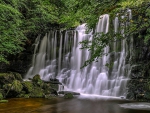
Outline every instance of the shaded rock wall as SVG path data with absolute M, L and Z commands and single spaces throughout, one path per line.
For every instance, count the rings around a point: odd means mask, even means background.
M 127 85 L 128 91 L 127 98 L 132 99 L 138 100 L 141 101 L 150 101 L 150 45 L 149 41 L 146 45 L 144 42 L 144 38 L 145 32 L 142 32 L 142 38 L 138 38 L 138 35 L 135 35 L 134 38 L 133 51 L 132 49 L 133 54 L 132 54 L 130 62 L 131 66 L 131 77 L 130 75 L 131 80 L 129 81 L 128 86 Z

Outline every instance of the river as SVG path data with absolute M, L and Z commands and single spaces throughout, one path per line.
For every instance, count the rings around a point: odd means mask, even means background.
M 112 98 L 104 96 L 96 96 L 90 95 L 92 96 L 86 95 L 82 95 L 72 99 L 64 99 L 61 97 L 51 99 L 37 98 L 31 98 L 27 99 L 23 98 L 17 98 L 9 99 L 9 102 L 7 103 L 0 103 L 0 113 L 150 113 L 150 104 L 146 103 L 140 102 L 131 101 L 123 99 L 112 97 Z

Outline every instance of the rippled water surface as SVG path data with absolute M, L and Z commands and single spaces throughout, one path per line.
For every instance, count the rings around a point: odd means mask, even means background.
M 97 97 L 79 96 L 78 98 L 70 99 L 57 98 L 53 99 L 44 99 L 40 98 L 26 99 L 9 99 L 9 102 L 7 103 L 0 103 L 0 113 L 150 113 L 150 105 L 149 103 L 145 103 L 133 102 L 120 99 L 116 98 L 101 97 Z

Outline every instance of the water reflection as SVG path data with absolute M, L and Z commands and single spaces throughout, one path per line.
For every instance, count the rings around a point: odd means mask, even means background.
M 140 107 L 140 109 L 132 109 L 132 107 L 122 107 L 124 104 L 124 106 L 126 105 L 130 106 L 135 105 L 139 106 L 139 103 L 135 103 L 124 100 L 123 99 L 111 98 L 110 99 L 106 97 L 106 98 L 87 98 L 78 97 L 80 98 L 69 99 L 65 99 L 61 98 L 53 99 L 47 100 L 49 99 L 10 99 L 8 103 L 0 103 L 0 113 L 150 113 L 150 110 L 143 109 L 143 111 Z M 144 103 L 141 103 L 141 106 L 144 106 Z

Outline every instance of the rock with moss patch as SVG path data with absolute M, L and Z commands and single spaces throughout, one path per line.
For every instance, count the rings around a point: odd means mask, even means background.
M 4 99 L 3 98 L 3 96 L 1 92 L 0 94 L 0 100 Z
M 20 93 L 22 91 L 23 87 L 23 86 L 20 81 L 16 80 L 14 80 L 12 84 L 13 84 L 11 88 L 11 90 L 15 91 L 16 93 Z
M 31 81 L 25 81 L 21 84 L 23 85 L 23 89 L 26 93 L 30 93 L 33 89 L 33 85 Z
M 45 95 L 46 100 L 47 99 L 52 99 L 50 100 L 56 99 L 56 95 L 48 94 L 50 95 Z
M 7 103 L 9 101 L 7 100 L 0 100 L 0 103 Z
M 16 80 L 15 80 L 11 83 L 13 84 L 5 84 L 3 87 L 6 93 L 6 97 L 17 97 L 20 93 L 22 91 L 23 87 L 20 81 Z
M 16 80 L 23 81 L 21 74 L 14 72 L 13 73 L 13 74 Z
M 4 84 L 8 84 L 13 82 L 14 79 L 15 81 L 15 76 L 11 73 L 0 73 L 0 88 L 2 88 Z
M 37 75 L 34 76 L 32 80 L 33 84 L 37 86 L 43 87 L 43 83 L 44 84 L 40 77 L 41 76 L 37 74 Z
M 30 96 L 30 97 L 35 98 L 40 98 L 44 97 L 44 95 L 43 90 L 39 87 L 34 87 L 34 90 L 31 91 Z
M 66 93 L 64 96 L 65 99 L 72 99 L 74 97 L 73 94 L 69 93 Z

